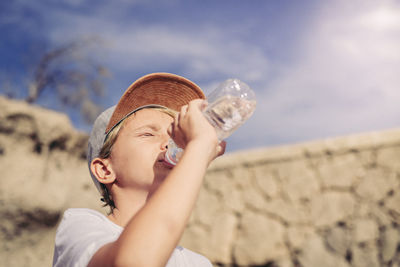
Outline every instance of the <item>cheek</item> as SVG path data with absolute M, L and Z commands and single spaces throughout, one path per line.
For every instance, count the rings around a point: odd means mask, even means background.
M 149 175 L 153 174 L 153 165 L 157 158 L 157 154 L 149 147 L 144 147 L 140 144 L 135 144 L 133 145 L 126 145 L 122 150 L 118 147 L 112 155 L 111 163 L 116 174 L 118 179 L 122 182 L 121 178 L 122 179 L 128 179 L 139 178 Z

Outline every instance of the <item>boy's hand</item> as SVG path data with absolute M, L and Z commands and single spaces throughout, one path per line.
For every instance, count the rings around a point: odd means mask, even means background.
M 169 133 L 172 137 L 178 146 L 184 149 L 189 143 L 198 144 L 203 149 L 209 153 L 209 161 L 221 155 L 225 152 L 226 143 L 225 141 L 219 142 L 215 129 L 207 120 L 204 116 L 202 112 L 207 106 L 207 102 L 201 99 L 197 99 L 190 102 L 188 105 L 182 106 L 181 111 L 176 116 L 174 122 L 169 129 Z

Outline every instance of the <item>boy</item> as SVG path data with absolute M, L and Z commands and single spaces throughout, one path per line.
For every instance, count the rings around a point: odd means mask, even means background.
M 57 231 L 53 266 L 165 266 L 169 267 L 182 266 L 213 266 L 205 257 L 188 250 L 177 246 L 193 208 L 207 168 L 211 161 L 225 152 L 225 142 L 219 143 L 215 131 L 202 114 L 204 94 L 196 84 L 182 77 L 166 73 L 153 73 L 140 78 L 129 87 L 121 98 L 118 104 L 102 113 L 95 122 L 89 141 L 88 160 L 91 175 L 106 204 L 110 206 L 111 212 L 107 217 L 95 211 L 87 209 L 71 209 L 67 210 Z M 184 153 L 178 164 L 173 168 L 163 160 L 165 154 L 169 138 L 173 138 L 178 145 L 184 149 Z

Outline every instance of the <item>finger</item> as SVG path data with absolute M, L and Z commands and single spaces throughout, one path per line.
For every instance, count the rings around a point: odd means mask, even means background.
M 178 127 L 180 117 L 180 113 L 176 113 L 174 120 L 174 122 L 172 124 L 172 135 L 173 139 L 175 136 L 175 132 L 176 134 L 177 129 L 179 129 L 179 125 Z
M 225 153 L 226 147 L 226 141 L 222 141 L 218 144 L 217 149 L 217 157 L 223 155 Z
M 185 144 L 183 141 L 184 139 L 182 135 L 181 126 L 180 128 L 181 121 L 184 116 L 181 114 L 186 112 L 185 109 L 181 109 L 181 112 L 177 113 L 174 120 L 172 130 L 172 138 L 179 147 L 184 148 L 184 144 Z
M 185 120 L 187 116 L 186 115 L 188 111 L 188 106 L 186 105 L 184 106 L 181 107 L 181 108 L 178 124 L 179 129 L 182 130 L 182 128 L 185 124 Z
M 183 116 L 187 113 L 188 107 L 188 105 L 185 105 L 181 107 L 180 112 L 181 116 L 182 116 L 185 117 Z
M 197 99 L 190 101 L 188 105 L 188 109 L 190 110 L 194 108 L 200 109 L 201 105 L 204 100 L 202 99 Z
M 170 137 L 173 138 L 174 130 L 174 122 L 172 122 L 167 129 L 167 132 Z
M 207 108 L 208 104 L 208 101 L 207 100 L 203 100 L 201 103 L 200 108 L 201 111 L 203 111 Z

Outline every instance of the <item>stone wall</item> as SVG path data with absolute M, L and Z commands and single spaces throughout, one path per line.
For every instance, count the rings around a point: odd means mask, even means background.
M 67 207 L 87 206 L 99 210 L 100 206 L 97 194 L 88 175 L 85 157 L 85 151 L 87 144 L 87 135 L 76 131 L 71 125 L 69 119 L 65 115 L 39 108 L 29 106 L 22 102 L 10 101 L 0 97 L 0 168 L 1 172 L 0 183 L 0 266 L 19 267 L 24 266 L 51 266 L 52 260 L 55 229 L 62 213 Z
M 400 130 L 387 131 L 332 139 L 284 147 L 246 151 L 225 156 L 213 165 L 209 171 L 194 214 L 183 239 L 183 243 L 207 255 L 217 264 L 224 265 L 229 264 L 243 266 L 301 266 L 305 267 L 354 266 L 360 267 L 371 266 L 400 266 L 400 226 Z
M 225 155 L 213 163 L 208 172 L 194 212 L 182 240 L 182 245 L 204 254 L 218 266 L 278 266 L 283 267 L 360 266 L 400 266 L 400 130 L 388 131 L 336 138 L 284 147 L 268 148 Z M 0 97 L 0 165 L 2 172 L 0 183 L 0 257 L 4 266 L 51 266 L 54 234 L 63 211 L 70 207 L 88 207 L 102 211 L 97 193 L 91 183 L 84 157 L 88 135 L 74 130 L 66 116 L 19 102 L 6 100 Z

